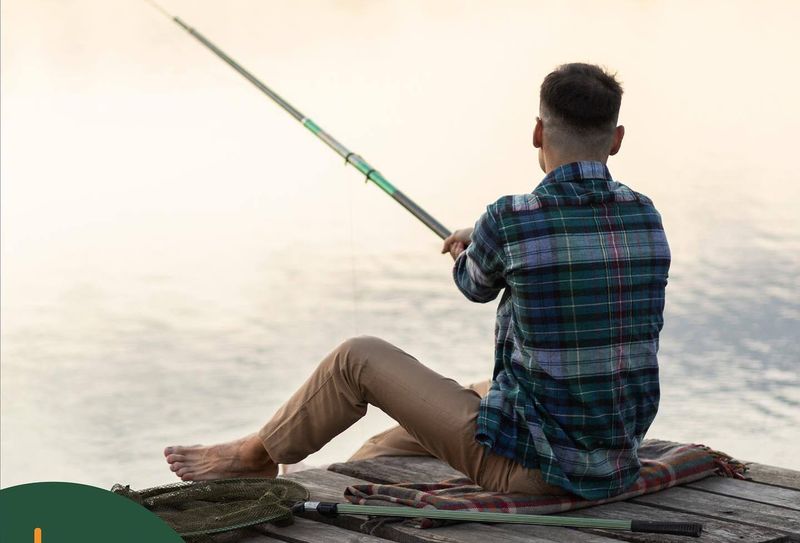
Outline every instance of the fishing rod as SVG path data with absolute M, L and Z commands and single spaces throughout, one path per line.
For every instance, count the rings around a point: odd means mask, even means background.
M 450 235 L 450 231 L 423 209 L 395 187 L 379 172 L 368 163 L 359 155 L 351 151 L 299 111 L 216 46 L 201 34 L 178 17 L 171 14 L 153 0 L 143 0 L 185 30 L 229 65 L 286 111 L 345 160 L 345 165 L 349 164 L 365 175 L 367 180 L 374 183 L 434 232 L 443 239 Z
M 334 517 L 341 513 L 346 514 L 410 518 L 422 518 L 471 522 L 502 523 L 581 528 L 589 528 L 678 535 L 693 537 L 700 537 L 703 524 L 691 522 L 674 522 L 604 519 L 579 517 L 471 511 L 447 510 L 397 506 L 373 506 L 324 502 L 300 502 L 292 507 L 292 513 L 316 512 L 323 516 Z

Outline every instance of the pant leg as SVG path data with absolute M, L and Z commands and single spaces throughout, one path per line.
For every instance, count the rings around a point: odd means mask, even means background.
M 398 422 L 426 451 L 449 464 L 488 490 L 534 494 L 564 494 L 563 490 L 543 483 L 539 470 L 527 469 L 509 459 L 491 453 L 474 439 L 480 399 L 478 394 L 434 372 L 403 351 L 378 338 L 362 337 L 346 341 L 327 356 L 308 380 L 260 431 L 259 436 L 273 461 L 286 464 L 298 462 L 321 447 L 364 415 L 369 403 L 377 406 Z
M 396 425 L 384 431 L 369 438 L 347 461 L 354 461 L 389 456 L 420 456 L 429 457 L 433 455 L 428 451 L 410 434 L 401 426 Z
M 373 436 L 369 439 L 350 457 L 349 461 L 361 460 L 386 456 L 434 456 L 421 445 L 418 441 L 401 426 L 397 425 L 389 429 Z M 470 384 L 466 388 L 473 390 L 482 398 L 487 394 L 491 381 L 487 380 L 482 382 Z

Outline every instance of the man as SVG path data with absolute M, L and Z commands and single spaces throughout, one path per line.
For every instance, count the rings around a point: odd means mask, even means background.
M 503 197 L 491 205 L 472 229 L 459 230 L 445 240 L 443 250 L 455 258 L 454 275 L 457 286 L 471 301 L 488 302 L 504 290 L 497 312 L 495 366 L 489 389 L 466 388 L 431 371 L 405 352 L 377 338 L 356 338 L 346 341 L 327 356 L 310 378 L 257 434 L 213 447 L 169 447 L 164 451 L 173 472 L 185 480 L 258 475 L 276 476 L 278 464 L 299 462 L 363 416 L 369 403 L 378 406 L 401 425 L 373 438 L 355 455 L 357 459 L 389 454 L 430 454 L 445 461 L 488 490 L 534 494 L 574 494 L 594 500 L 622 493 L 640 473 L 637 449 L 656 413 L 659 397 L 657 353 L 670 253 L 657 211 L 646 197 L 613 180 L 604 163 L 620 149 L 625 129 L 617 124 L 622 90 L 615 78 L 594 65 L 570 64 L 558 67 L 543 81 L 533 139 L 545 177 L 531 194 Z

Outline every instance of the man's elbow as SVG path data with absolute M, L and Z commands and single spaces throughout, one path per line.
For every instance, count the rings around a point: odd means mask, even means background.
M 486 303 L 495 300 L 499 294 L 500 290 L 499 289 L 483 294 L 479 295 L 475 295 L 471 297 L 469 295 L 468 298 L 472 301 L 478 303 Z
M 485 303 L 494 300 L 505 285 L 495 286 L 489 286 L 486 284 L 494 281 L 471 261 L 466 253 L 462 253 L 456 260 L 453 270 L 453 278 L 459 290 L 463 293 L 465 297 L 471 301 L 479 303 Z
M 464 296 L 470 301 L 478 303 L 486 303 L 495 300 L 501 289 L 499 288 L 493 288 L 481 287 L 474 285 L 472 285 L 468 288 L 463 287 L 461 283 L 457 282 L 457 286 Z

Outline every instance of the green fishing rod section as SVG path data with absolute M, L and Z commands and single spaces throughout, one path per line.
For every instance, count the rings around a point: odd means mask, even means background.
M 450 231 L 421 207 L 391 184 L 380 172 L 375 169 L 359 155 L 352 152 L 346 147 L 276 93 L 196 30 L 178 17 L 172 15 L 152 0 L 144 0 L 177 24 L 239 73 L 286 111 L 345 160 L 345 164 L 350 164 L 411 213 L 442 239 L 450 235 Z
M 518 514 L 512 513 L 451 510 L 397 506 L 378 506 L 347 504 L 328 502 L 300 502 L 293 507 L 293 513 L 314 512 L 324 516 L 334 517 L 340 514 L 346 514 L 409 518 L 422 518 L 468 522 L 519 524 L 579 528 L 589 528 L 678 535 L 690 537 L 700 537 L 703 526 L 699 523 L 607 519 L 550 515 Z

